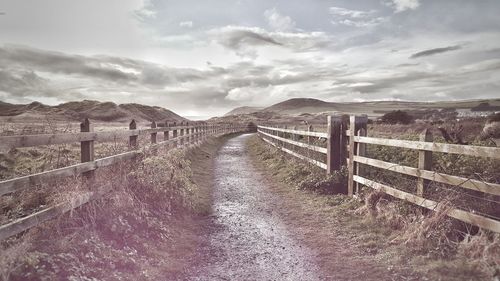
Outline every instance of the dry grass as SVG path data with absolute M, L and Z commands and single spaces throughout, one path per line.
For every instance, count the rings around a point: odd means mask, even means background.
M 97 171 L 95 183 L 90 186 L 80 178 L 74 178 L 46 183 L 33 189 L 2 197 L 3 221 L 23 216 L 38 209 L 60 202 L 66 202 L 72 198 L 90 190 L 95 191 L 101 186 L 107 186 L 108 191 L 99 200 L 93 201 L 74 211 L 1 243 L 0 267 L 3 280 L 69 280 L 154 280 L 167 278 L 174 279 L 182 275 L 185 268 L 189 265 L 199 243 L 200 226 L 197 222 L 198 216 L 208 213 L 210 207 L 208 186 L 195 184 L 192 167 L 197 167 L 191 161 L 198 152 L 208 145 L 215 148 L 220 142 L 216 140 L 210 140 L 205 144 L 188 148 L 147 150 L 136 160 L 124 162 Z
M 361 249 L 372 256 L 373 260 L 395 265 L 399 268 L 410 268 L 417 273 L 419 280 L 490 280 L 499 276 L 498 268 L 499 258 L 498 235 L 484 231 L 476 235 L 464 234 L 462 224 L 445 216 L 446 207 L 451 207 L 449 201 L 443 201 L 439 212 L 426 211 L 409 203 L 364 188 L 361 198 L 365 204 L 361 205 L 343 195 L 327 196 L 316 193 L 311 193 L 309 188 L 305 194 L 281 191 L 287 196 L 291 196 L 302 205 L 309 205 L 310 212 L 308 218 L 316 226 L 324 224 L 329 225 L 328 229 L 323 231 L 334 233 L 336 237 L 349 237 L 348 243 Z M 269 168 L 269 172 L 276 181 L 286 183 L 282 190 L 298 185 L 289 181 L 294 179 L 294 174 L 300 179 L 304 173 L 319 173 L 314 167 L 305 171 L 309 166 L 295 160 L 290 156 L 286 156 L 254 137 L 249 144 L 249 149 L 257 162 Z M 325 178 L 324 171 L 320 171 L 319 177 Z M 313 237 L 309 236 L 304 242 L 315 244 L 307 241 Z M 313 245 L 320 248 L 329 246 Z M 335 224 L 329 224 L 333 220 Z

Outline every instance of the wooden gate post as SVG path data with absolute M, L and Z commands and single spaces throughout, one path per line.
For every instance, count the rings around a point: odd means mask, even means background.
M 337 116 L 327 116 L 327 136 L 328 134 L 327 143 L 327 174 L 332 174 L 336 171 L 340 170 L 341 166 L 340 142 L 341 132 L 341 117 Z
M 430 151 L 420 150 L 419 153 L 418 170 L 418 175 L 420 175 L 420 170 L 432 170 L 432 152 Z M 425 192 L 426 187 L 428 186 L 430 181 L 419 177 L 417 181 L 417 196 L 423 196 Z M 427 127 L 420 135 L 420 141 L 425 142 L 433 142 L 433 137 L 432 133 Z
M 151 136 L 151 144 L 156 144 L 157 142 L 157 133 L 156 131 L 152 131 Z M 151 126 L 152 129 L 156 129 L 157 127 L 157 123 L 154 121 L 152 121 Z
M 87 162 L 94 161 L 94 141 L 92 140 L 90 141 L 82 141 L 81 144 L 81 161 L 82 163 Z M 89 119 L 87 117 L 80 125 L 81 132 L 94 132 L 93 127 L 90 123 Z M 84 177 L 90 180 L 94 179 L 95 172 L 96 171 L 93 170 L 82 173 Z
M 368 117 L 365 115 L 361 116 L 350 116 L 349 141 L 349 155 L 348 168 L 349 172 L 348 185 L 348 195 L 353 197 L 354 193 L 354 175 L 357 170 L 357 165 L 353 160 L 354 156 L 357 151 L 357 144 L 354 140 L 354 136 L 358 134 L 359 129 L 364 128 L 366 133 Z
M 129 136 L 129 147 L 132 149 L 137 149 L 137 141 L 138 135 L 136 134 Z M 137 128 L 136 122 L 134 119 L 130 122 L 129 126 L 129 130 L 136 130 Z

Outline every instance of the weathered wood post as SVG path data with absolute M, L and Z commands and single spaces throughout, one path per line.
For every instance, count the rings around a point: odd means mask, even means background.
M 348 139 L 347 132 L 349 124 L 348 125 L 348 120 L 342 117 L 341 116 L 342 121 L 341 122 L 341 127 L 340 146 L 340 152 L 339 150 L 341 162 L 341 166 L 346 165 L 347 165 L 347 159 L 349 155 L 348 148 L 347 150 Z
M 157 127 L 157 123 L 154 121 L 152 121 L 151 125 L 151 129 L 153 129 L 153 131 L 151 133 L 151 144 L 156 144 L 157 142 L 157 133 L 154 129 L 158 128 Z
M 177 123 L 175 122 L 173 122 L 172 126 L 175 128 L 172 131 L 172 138 L 175 139 L 174 143 L 174 147 L 177 147 L 179 145 L 178 138 L 177 140 L 178 136 Z
M 87 162 L 94 161 L 94 142 L 95 141 L 92 140 L 88 141 L 82 141 L 81 144 L 81 161 L 82 163 Z M 94 132 L 93 127 L 90 122 L 88 118 L 86 118 L 80 125 L 81 132 Z M 89 180 L 93 180 L 95 175 L 94 170 L 92 170 L 84 173 L 83 174 L 84 177 Z
M 289 138 L 288 137 L 288 133 L 284 132 L 282 132 L 282 137 L 285 139 Z M 289 143 L 283 142 L 283 147 L 286 148 L 287 148 L 288 144 Z M 282 128 L 286 130 L 288 129 L 288 126 L 286 125 Z
M 129 147 L 132 149 L 137 149 L 137 141 L 138 135 L 135 133 L 133 133 L 129 138 Z M 137 129 L 137 125 L 135 120 L 134 119 L 130 122 L 129 126 L 129 130 L 135 130 Z
M 307 141 L 308 145 L 311 145 L 311 136 L 307 136 Z M 307 130 L 310 132 L 313 132 L 313 126 L 311 125 L 309 125 Z
M 191 135 L 192 133 L 191 139 L 191 143 L 194 144 L 196 143 L 196 131 L 197 123 L 195 123 L 197 122 L 193 123 L 191 130 Z
M 185 127 L 187 122 L 182 121 L 181 123 L 181 127 L 179 135 L 180 141 L 179 139 L 179 144 L 182 146 L 184 143 L 184 129 L 185 131 L 184 127 Z
M 364 143 L 358 143 L 357 146 L 356 155 L 359 156 L 364 157 L 366 154 L 366 144 Z M 367 132 L 366 123 L 365 126 L 360 128 L 357 133 L 357 136 L 361 136 L 362 137 L 367 136 Z M 356 169 L 355 173 L 356 175 L 360 175 L 362 174 L 362 170 L 361 165 L 357 164 L 355 164 Z M 360 187 L 361 188 L 360 184 L 356 182 L 355 187 L 355 192 L 357 195 L 360 191 Z
M 354 191 L 354 182 L 353 178 L 357 170 L 357 166 L 354 160 L 353 161 L 354 156 L 357 151 L 357 144 L 354 140 L 354 136 L 358 135 L 358 129 L 364 128 L 366 135 L 367 123 L 368 119 L 366 115 L 361 116 L 350 116 L 349 139 L 349 162 L 348 168 L 349 172 L 348 185 L 348 195 L 353 197 Z
M 419 154 L 418 169 L 419 169 L 418 174 L 420 177 L 420 170 L 432 170 L 432 151 L 419 150 Z M 417 181 L 417 196 L 423 196 L 426 188 L 429 184 L 429 180 L 424 179 L 419 177 Z M 433 137 L 432 133 L 427 127 L 420 135 L 420 141 L 425 142 L 433 142 Z
M 194 128 L 195 132 L 195 143 L 198 143 L 200 140 L 200 123 L 197 122 L 196 125 L 195 130 Z
M 341 166 L 340 142 L 341 128 L 341 117 L 337 116 L 327 116 L 327 136 L 328 134 L 327 141 L 327 174 L 332 174 L 336 171 L 340 170 Z
M 168 141 L 169 140 L 170 130 L 169 131 L 170 123 L 166 121 L 165 120 L 165 125 L 166 129 L 163 134 L 164 135 L 163 139 L 164 141 Z

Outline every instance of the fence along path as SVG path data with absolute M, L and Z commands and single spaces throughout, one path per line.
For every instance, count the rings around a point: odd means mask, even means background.
M 137 124 L 133 119 L 129 126 L 129 130 L 125 130 L 105 132 L 94 132 L 90 120 L 86 119 L 81 125 L 81 133 L 75 133 L 7 136 L 0 136 L 0 154 L 14 148 L 39 146 L 46 145 L 80 143 L 80 154 L 82 163 L 61 168 L 7 180 L 0 181 L 0 196 L 32 187 L 50 179 L 83 175 L 91 183 L 94 177 L 94 171 L 100 168 L 110 166 L 123 161 L 133 159 L 140 154 L 138 139 L 140 135 L 150 135 L 150 144 L 143 148 L 154 148 L 164 145 L 179 146 L 199 143 L 209 136 L 215 136 L 248 130 L 243 124 L 195 122 L 191 124 L 182 121 L 178 126 L 175 122 L 159 128 L 156 123 L 152 121 L 151 128 L 143 129 L 137 129 Z M 69 202 L 63 202 L 0 226 L 0 241 L 36 226 L 43 222 L 54 218 L 100 197 L 108 189 L 104 186 L 99 188 L 91 188 L 96 191 L 85 193 Z M 94 142 L 105 142 L 114 141 L 129 137 L 128 143 L 130 151 L 94 160 Z M 158 141 L 158 133 L 163 133 L 163 140 Z
M 487 195 L 500 196 L 500 184 L 486 182 L 438 172 L 432 170 L 432 152 L 435 152 L 500 159 L 500 148 L 440 143 L 432 142 L 432 134 L 427 130 L 420 135 L 420 141 L 413 141 L 381 138 L 367 137 L 367 124 L 368 118 L 364 116 L 350 116 L 350 122 L 344 122 L 340 116 L 327 116 L 327 132 L 312 132 L 312 126 L 308 131 L 259 125 L 258 132 L 261 138 L 266 142 L 285 152 L 319 167 L 325 170 L 330 174 L 340 169 L 343 164 L 348 166 L 348 181 L 347 194 L 355 197 L 363 185 L 425 208 L 436 211 L 441 210 L 447 212 L 447 215 L 461 221 L 481 228 L 500 233 L 500 218 L 490 217 L 456 208 L 447 208 L 442 204 L 425 197 L 426 188 L 433 182 L 450 185 L 454 188 L 462 188 L 477 191 Z M 418 150 L 418 167 L 411 167 L 367 157 L 365 146 L 369 144 L 395 147 Z M 417 178 L 416 194 L 400 190 L 395 187 L 380 183 L 373 179 L 369 179 L 363 176 L 362 169 L 359 164 L 365 165 Z M 325 155 L 325 161 L 320 161 L 308 155 L 311 151 Z M 318 138 L 323 146 L 311 143 L 310 137 Z

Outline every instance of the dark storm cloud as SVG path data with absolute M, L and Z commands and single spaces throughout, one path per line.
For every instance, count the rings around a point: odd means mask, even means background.
M 442 53 L 458 50 L 462 48 L 461 46 L 457 45 L 453 46 L 451 46 L 440 48 L 436 48 L 430 49 L 415 53 L 410 56 L 411 59 L 427 56 L 429 56 Z

